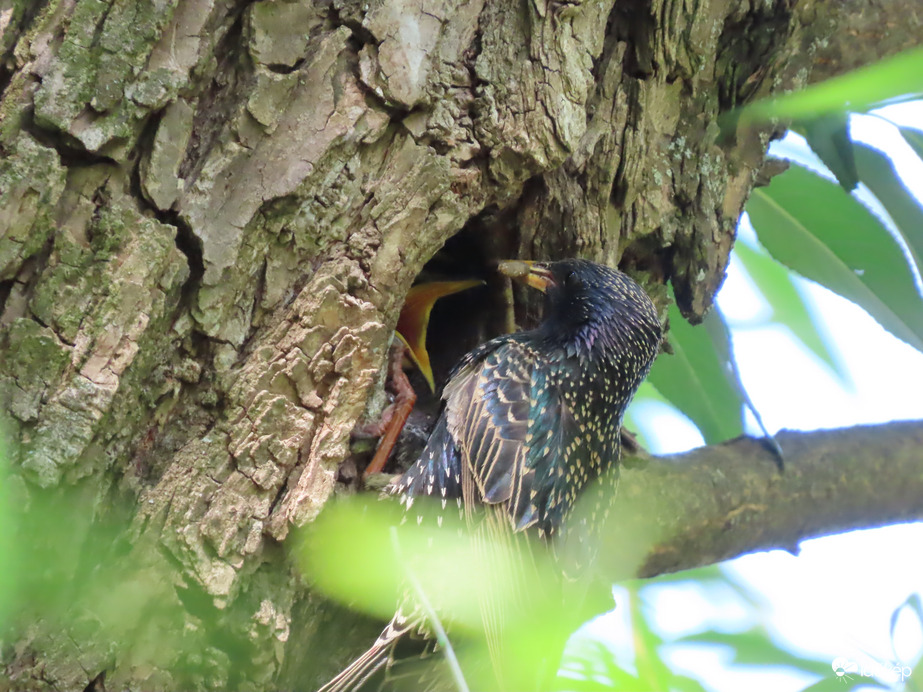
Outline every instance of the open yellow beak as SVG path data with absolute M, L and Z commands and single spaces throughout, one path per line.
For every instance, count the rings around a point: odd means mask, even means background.
M 436 301 L 440 298 L 485 283 L 480 280 L 434 282 L 413 286 L 409 291 L 399 317 L 396 330 L 398 336 L 406 346 L 410 357 L 428 383 L 431 391 L 435 391 L 434 378 L 426 344 L 426 337 L 431 311 Z

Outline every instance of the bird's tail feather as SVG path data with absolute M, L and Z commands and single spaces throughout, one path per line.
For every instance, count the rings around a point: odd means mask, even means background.
M 413 624 L 399 612 L 385 628 L 371 647 L 336 676 L 317 691 L 320 692 L 354 692 L 362 689 L 369 679 L 379 671 L 388 661 L 394 646 L 398 639 L 412 628 Z
M 318 692 L 352 692 L 359 689 L 387 662 L 391 646 L 379 647 L 377 642 L 373 646 L 330 681 L 318 690 Z

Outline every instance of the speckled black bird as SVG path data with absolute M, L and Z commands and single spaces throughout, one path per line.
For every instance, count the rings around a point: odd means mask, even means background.
M 662 330 L 653 302 L 635 281 L 619 271 L 585 260 L 571 259 L 546 263 L 514 261 L 502 263 L 499 270 L 546 293 L 544 320 L 537 329 L 498 337 L 473 350 L 458 364 L 443 392 L 444 408 L 419 459 L 392 488 L 409 509 L 418 495 L 489 506 L 507 518 L 510 533 L 531 530 L 547 538 L 559 533 L 583 488 L 618 463 L 623 412 L 657 355 Z M 357 689 L 385 662 L 391 645 L 399 636 L 420 623 L 398 613 L 370 650 L 328 684 L 322 691 Z

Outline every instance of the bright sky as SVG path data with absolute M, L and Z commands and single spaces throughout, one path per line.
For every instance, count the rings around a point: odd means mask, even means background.
M 923 544 L 923 524 L 911 524 L 851 533 L 803 542 L 799 557 L 780 551 L 749 555 L 727 563 L 727 572 L 767 599 L 763 617 L 757 617 L 730 593 L 721 598 L 694 585 L 652 587 L 645 591 L 658 627 L 667 635 L 678 636 L 717 627 L 740 632 L 762 619 L 779 644 L 829 660 L 841 657 L 857 664 L 854 681 L 890 661 L 916 662 L 923 647 L 923 633 L 918 622 L 906 613 L 897 621 L 893 652 L 889 621 L 895 609 L 913 593 L 923 592 L 923 569 L 920 557 Z M 739 265 L 733 262 L 717 302 L 732 327 L 734 348 L 745 387 L 771 432 L 782 428 L 809 430 L 923 417 L 923 355 L 886 332 L 863 310 L 812 282 L 798 281 L 847 376 L 845 383 L 790 337 L 786 328 L 766 323 L 771 311 Z M 672 667 L 693 675 L 718 692 L 760 691 L 795 692 L 812 684 L 818 678 L 729 665 L 727 652 L 686 646 L 666 652 Z M 923 200 L 923 166 L 891 126 L 870 115 L 854 119 L 853 136 L 889 152 L 913 192 Z M 703 443 L 693 425 L 658 404 L 648 404 L 639 417 L 656 453 L 678 452 Z M 879 111 L 894 122 L 923 129 L 923 110 L 918 103 Z M 618 615 L 596 626 L 618 639 Z M 798 150 L 797 137 L 779 147 L 782 156 Z M 917 688 L 923 688 L 923 666 L 915 674 Z M 744 239 L 753 231 L 744 227 Z

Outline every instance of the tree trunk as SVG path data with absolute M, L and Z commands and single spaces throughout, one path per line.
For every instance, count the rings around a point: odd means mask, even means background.
M 282 539 L 318 514 L 334 489 L 338 465 L 350 454 L 350 433 L 380 383 L 380 375 L 402 299 L 417 274 L 451 237 L 448 268 L 467 258 L 486 277 L 498 257 L 559 257 L 577 254 L 622 267 L 640 279 L 663 307 L 669 278 L 685 316 L 701 319 L 723 279 L 735 227 L 775 129 L 719 125 L 719 116 L 751 100 L 807 84 L 816 65 L 825 77 L 921 41 L 921 13 L 913 0 L 754 1 L 410 2 L 175 0 L 0 0 L 0 199 L 0 380 L 12 471 L 8 491 L 32 514 L 77 495 L 82 499 L 58 567 L 76 583 L 100 576 L 80 553 L 104 541 L 105 586 L 68 603 L 69 617 L 24 616 L 1 656 L 8 686 L 17 689 L 81 689 L 104 670 L 116 689 L 310 688 L 350 655 L 375 629 L 311 593 L 287 562 Z M 131 624 L 100 614 L 108 608 L 129 612 Z M 484 326 L 471 315 L 469 338 Z

